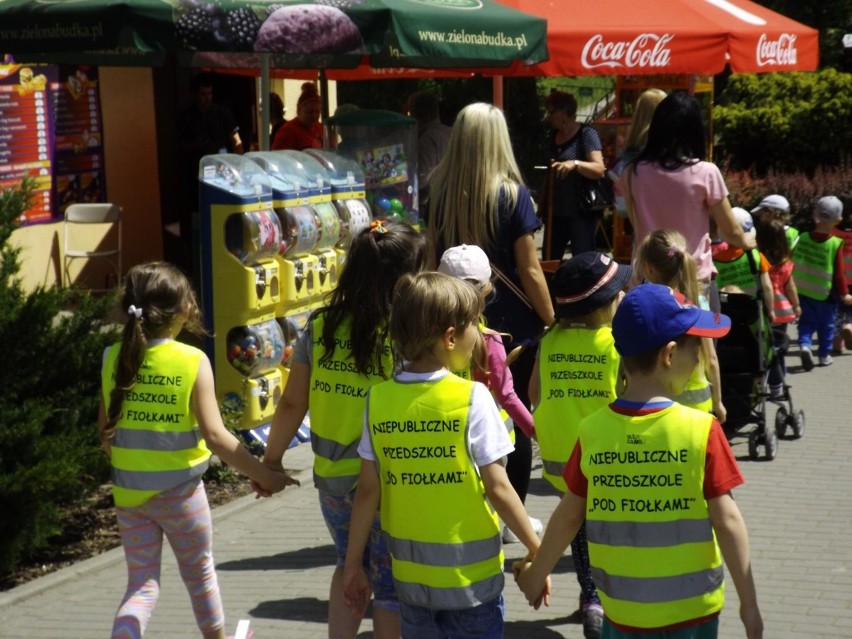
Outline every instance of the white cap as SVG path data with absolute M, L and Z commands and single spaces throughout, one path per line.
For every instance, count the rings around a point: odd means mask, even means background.
M 753 219 L 750 213 L 741 207 L 733 207 L 732 212 L 733 210 L 734 217 L 746 235 L 755 235 L 756 231 L 755 231 Z
M 484 251 L 476 245 L 463 245 L 452 247 L 444 252 L 437 270 L 442 273 L 466 280 L 471 280 L 481 287 L 489 283 L 491 278 L 490 262 Z
M 842 202 L 835 196 L 824 196 L 818 200 L 814 210 L 813 216 L 815 221 L 838 221 L 842 218 L 843 208 Z
M 751 213 L 758 213 L 761 209 L 768 208 L 772 208 L 788 213 L 790 212 L 790 205 L 788 200 L 784 196 L 777 194 L 772 194 L 763 198 L 756 208 L 751 209 Z

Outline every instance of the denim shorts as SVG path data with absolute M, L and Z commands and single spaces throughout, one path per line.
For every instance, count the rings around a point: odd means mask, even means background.
M 505 608 L 502 594 L 496 598 L 473 608 L 457 610 L 437 610 L 400 603 L 401 633 L 403 638 L 435 639 L 503 639 Z
M 378 513 L 373 524 L 368 545 L 364 553 L 364 568 L 371 581 L 374 607 L 381 608 L 395 612 L 399 610 L 399 603 L 396 596 L 392 575 L 391 560 L 384 534 L 381 529 Z M 319 497 L 322 514 L 335 546 L 338 557 L 336 567 L 343 568 L 348 543 L 351 517 L 356 488 L 345 496 L 334 495 L 319 490 Z
M 714 639 L 718 638 L 719 617 L 716 616 L 704 623 L 675 630 L 666 630 L 654 632 L 624 632 L 613 627 L 605 617 L 601 633 L 601 639 Z

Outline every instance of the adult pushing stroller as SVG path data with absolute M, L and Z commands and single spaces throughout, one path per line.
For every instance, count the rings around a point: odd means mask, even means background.
M 781 370 L 781 355 L 773 345 L 772 330 L 761 298 L 741 293 L 720 292 L 722 313 L 731 317 L 732 325 L 730 332 L 717 342 L 717 354 L 719 359 L 722 399 L 727 411 L 727 419 L 724 427 L 729 440 L 750 424 L 756 425 L 748 433 L 748 451 L 751 459 L 758 459 L 762 447 L 765 459 L 773 460 L 777 454 L 779 438 L 784 436 L 789 425 L 795 438 L 802 437 L 805 427 L 805 416 L 802 410 L 795 411 L 789 385 L 784 380 L 782 393 L 771 393 L 768 382 L 770 370 L 776 366 L 776 376 Z M 777 406 L 773 428 L 767 424 L 767 406 L 770 402 Z

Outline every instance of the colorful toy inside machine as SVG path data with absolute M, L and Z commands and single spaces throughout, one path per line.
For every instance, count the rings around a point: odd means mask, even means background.
M 234 327 L 227 334 L 227 358 L 229 363 L 244 376 L 252 376 L 259 372 L 273 368 L 281 364 L 285 355 L 285 337 L 282 328 L 276 320 L 270 320 L 247 326 Z
M 396 217 L 414 224 L 420 223 L 419 211 L 416 154 L 416 121 L 401 114 L 382 110 L 361 110 L 325 120 L 325 136 L 327 143 L 334 145 L 339 153 L 357 163 L 364 175 L 366 198 L 371 205 L 373 215 L 377 217 Z
M 243 264 L 251 264 L 265 258 L 273 258 L 278 254 L 282 239 L 282 230 L 278 217 L 272 209 L 246 212 L 232 215 L 227 219 L 225 226 L 225 241 L 227 249 Z

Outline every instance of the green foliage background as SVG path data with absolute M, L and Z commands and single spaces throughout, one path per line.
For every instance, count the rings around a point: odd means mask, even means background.
M 87 491 L 108 479 L 109 463 L 100 449 L 96 431 L 97 400 L 99 395 L 101 358 L 104 347 L 118 335 L 106 322 L 112 299 L 96 299 L 78 291 L 54 287 L 25 292 L 17 279 L 20 250 L 9 243 L 20 214 L 28 208 L 34 185 L 26 180 L 19 188 L 10 188 L 0 193 L 0 342 L 3 346 L 3 362 L 0 368 L 0 543 L 0 575 L 7 573 L 20 559 L 45 546 L 50 538 L 62 531 L 61 507 L 80 500 Z

